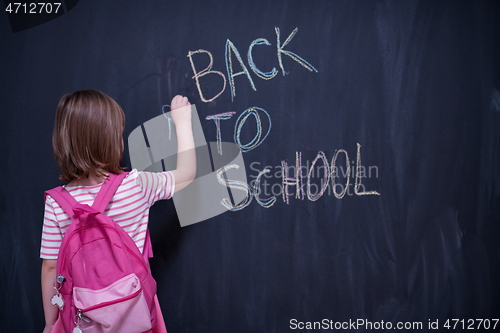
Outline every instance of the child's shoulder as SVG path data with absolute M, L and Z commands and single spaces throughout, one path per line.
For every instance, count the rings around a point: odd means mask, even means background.
M 53 202 L 54 200 L 51 195 L 51 191 L 52 192 L 60 188 L 65 188 L 70 194 L 75 195 L 81 195 L 82 192 L 94 193 L 95 194 L 99 191 L 103 184 L 103 182 L 99 183 L 90 185 L 82 184 L 83 185 L 70 183 L 68 184 L 60 185 L 45 191 L 45 201 Z M 132 169 L 131 171 L 126 174 L 123 181 L 122 180 L 122 185 L 126 183 L 131 183 L 132 181 L 136 181 L 142 172 L 141 172 L 136 169 Z

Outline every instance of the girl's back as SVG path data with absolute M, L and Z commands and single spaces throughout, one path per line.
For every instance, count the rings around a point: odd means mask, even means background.
M 146 172 L 139 172 L 134 169 L 125 178 L 104 213 L 120 225 L 130 236 L 135 242 L 142 254 L 147 233 L 149 209 L 156 201 L 170 198 L 174 191 L 174 180 L 171 172 L 154 173 Z M 69 215 L 61 209 L 58 203 L 49 196 L 46 196 L 44 222 L 42 234 L 41 259 L 57 259 L 59 248 L 65 232 L 71 223 Z M 78 203 L 92 205 L 95 198 L 101 187 L 101 183 L 100 185 L 65 187 Z M 147 257 L 151 257 L 151 253 L 147 253 Z

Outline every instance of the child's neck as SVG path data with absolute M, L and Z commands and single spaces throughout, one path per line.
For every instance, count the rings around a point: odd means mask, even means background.
M 88 177 L 81 177 L 77 179 L 75 179 L 66 185 L 69 187 L 80 186 L 90 186 L 97 185 L 104 182 L 104 181 L 106 177 L 104 176 L 97 175 L 93 173 L 89 173 Z

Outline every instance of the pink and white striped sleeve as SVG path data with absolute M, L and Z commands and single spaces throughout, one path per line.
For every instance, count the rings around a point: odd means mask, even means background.
M 149 205 L 153 205 L 155 201 L 171 198 L 175 190 L 175 182 L 174 175 L 170 171 L 164 172 L 144 172 L 146 171 L 138 173 L 137 183 L 142 189 L 144 191 L 145 197 Z
M 53 205 L 54 201 L 48 194 L 45 201 L 45 206 L 44 219 L 43 223 L 41 245 L 40 254 L 40 258 L 45 259 L 57 259 L 59 250 L 63 237 L 63 233 L 57 220 L 57 217 Z

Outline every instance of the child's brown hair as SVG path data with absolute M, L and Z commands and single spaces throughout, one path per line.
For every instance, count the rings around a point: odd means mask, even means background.
M 95 90 L 82 90 L 63 96 L 58 104 L 53 134 L 53 146 L 55 158 L 61 169 L 60 179 L 70 181 L 82 177 L 87 177 L 91 172 L 99 176 L 109 172 L 117 174 L 123 172 L 120 163 L 123 153 L 123 132 L 125 124 L 125 116 L 120 106 L 110 96 Z

